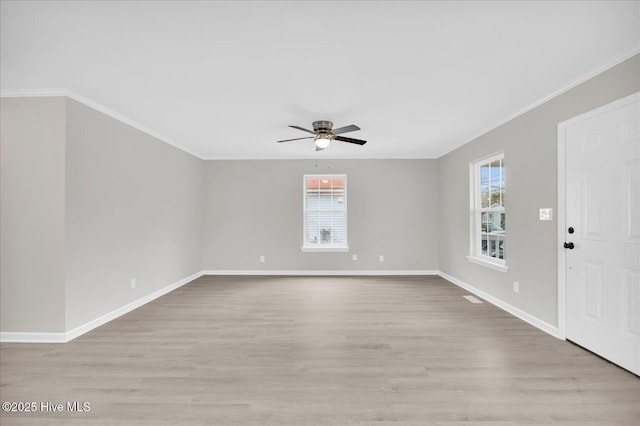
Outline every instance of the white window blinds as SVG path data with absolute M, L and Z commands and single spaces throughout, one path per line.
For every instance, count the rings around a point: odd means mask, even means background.
M 304 175 L 304 234 L 303 249 L 344 249 L 348 247 L 347 242 L 347 196 L 346 175 Z

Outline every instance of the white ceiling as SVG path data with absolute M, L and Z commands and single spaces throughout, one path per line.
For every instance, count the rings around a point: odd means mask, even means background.
M 465 143 L 567 87 L 640 51 L 640 1 L 498 1 L 438 2 L 434 1 L 244 2 L 191 2 L 1 1 L 0 87 L 4 95 L 60 89 L 85 97 L 175 145 L 202 158 L 436 158 Z M 292 124 L 310 128 L 312 120 L 329 119 L 338 127 L 357 123 L 363 130 L 345 135 L 370 141 L 363 146 L 334 142 L 329 149 L 315 153 L 312 140 L 276 144 L 275 140 L 307 136 L 286 126 Z

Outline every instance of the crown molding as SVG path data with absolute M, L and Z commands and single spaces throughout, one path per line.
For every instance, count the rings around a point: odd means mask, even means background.
M 39 97 L 66 97 L 102 113 L 125 124 L 193 156 L 205 160 L 201 155 L 170 139 L 127 117 L 95 101 L 77 93 L 64 88 L 55 88 L 51 89 L 24 90 L 4 91 L 0 92 L 0 98 L 16 98 Z
M 153 137 L 201 160 L 288 160 L 301 159 L 306 160 L 311 159 L 318 160 L 318 158 L 307 157 L 293 158 L 256 158 L 203 156 L 131 119 L 84 96 L 65 88 L 0 91 L 0 98 L 25 97 L 47 97 L 64 96 L 81 103 Z M 442 154 L 431 157 L 411 158 L 412 159 L 437 159 L 441 158 L 497 128 L 543 104 L 636 55 L 640 54 L 640 46 L 632 46 L 591 69 L 562 87 L 515 113 L 487 127 L 470 138 L 465 138 L 464 142 Z M 403 157 L 392 157 L 391 159 L 408 159 Z M 327 157 L 325 159 L 348 159 Z M 364 160 L 368 158 L 352 158 Z M 378 157 L 369 159 L 383 159 Z
M 633 46 L 612 57 L 608 60 L 592 68 L 588 71 L 557 90 L 533 103 L 519 111 L 499 121 L 479 132 L 472 137 L 467 139 L 461 144 L 437 157 L 438 159 L 443 157 L 463 146 L 518 117 L 555 98 L 598 75 L 629 59 L 634 56 L 640 54 L 640 46 Z

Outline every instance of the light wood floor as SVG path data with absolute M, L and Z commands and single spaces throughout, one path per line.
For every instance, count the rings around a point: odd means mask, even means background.
M 1 401 L 91 402 L 89 413 L 1 414 L 0 424 L 129 425 L 481 425 L 489 426 L 536 425 L 640 425 L 640 379 L 580 348 L 547 335 L 491 305 L 468 303 L 462 290 L 438 277 L 204 277 L 67 344 L 0 344 Z

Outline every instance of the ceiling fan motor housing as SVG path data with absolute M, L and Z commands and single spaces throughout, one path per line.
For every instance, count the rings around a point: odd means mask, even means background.
M 314 121 L 313 124 L 313 128 L 317 133 L 322 134 L 330 133 L 333 125 L 332 121 L 320 120 L 318 121 Z

